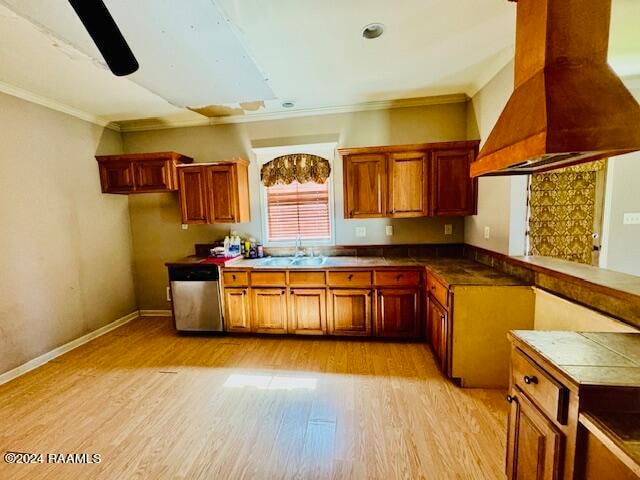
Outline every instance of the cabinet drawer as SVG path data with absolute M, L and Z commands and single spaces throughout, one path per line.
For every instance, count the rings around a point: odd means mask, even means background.
M 323 285 L 325 285 L 325 271 L 308 271 L 304 272 L 294 271 L 289 271 L 289 284 L 293 286 Z
M 427 278 L 427 287 L 428 293 L 434 297 L 441 305 L 445 307 L 449 307 L 449 301 L 448 303 L 449 295 L 448 288 L 440 282 L 432 275 L 428 273 Z
M 244 271 L 223 271 L 223 281 L 225 286 L 248 286 L 248 272 Z
M 421 275 L 419 271 L 403 270 L 393 271 L 387 270 L 389 271 L 375 271 L 375 284 L 378 286 L 403 286 L 420 287 Z
M 283 271 L 271 271 L 267 272 L 251 272 L 251 286 L 284 286 L 286 283 L 286 273 Z
M 327 283 L 331 286 L 343 286 L 347 287 L 362 286 L 369 286 L 372 282 L 372 272 L 368 271 L 329 271 L 327 277 Z
M 517 386 L 543 411 L 551 418 L 556 420 L 562 424 L 566 424 L 566 418 L 568 402 L 568 389 L 561 384 L 537 365 L 518 349 L 512 349 L 512 383 Z

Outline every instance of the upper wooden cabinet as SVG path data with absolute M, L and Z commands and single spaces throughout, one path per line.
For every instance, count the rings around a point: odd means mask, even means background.
M 472 215 L 476 213 L 477 181 L 470 177 L 470 164 L 477 154 L 478 141 L 458 142 L 338 149 L 343 158 L 344 192 L 344 218 L 373 218 L 386 217 L 399 218 L 433 216 L 455 216 Z
M 432 180 L 431 199 L 431 210 L 434 215 L 441 216 L 462 216 L 477 214 L 477 178 L 470 179 L 469 175 L 471 162 L 475 159 L 476 151 L 467 149 L 448 149 L 446 150 L 434 150 L 431 154 L 431 176 Z
M 345 157 L 344 167 L 345 209 L 345 218 L 373 218 L 386 216 L 386 198 L 387 190 L 386 186 L 387 172 L 386 156 L 381 154 L 364 154 Z
M 180 203 L 183 223 L 242 223 L 250 221 L 248 174 L 248 161 L 234 161 L 180 166 L 178 170 L 180 198 Z
M 177 165 L 191 163 L 193 159 L 175 152 L 158 152 L 152 153 L 113 155 L 95 156 L 98 162 L 102 192 L 106 193 L 127 194 L 174 191 L 178 189 L 178 182 L 176 170 Z

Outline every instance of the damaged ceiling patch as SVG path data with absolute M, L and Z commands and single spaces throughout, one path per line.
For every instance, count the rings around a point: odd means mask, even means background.
M 266 107 L 264 101 L 252 101 L 250 102 L 242 102 L 238 104 L 226 105 L 210 105 L 199 107 L 188 107 L 190 110 L 207 117 L 221 117 L 243 115 L 247 112 L 254 112 Z

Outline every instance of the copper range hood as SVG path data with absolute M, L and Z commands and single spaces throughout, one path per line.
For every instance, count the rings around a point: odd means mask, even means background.
M 526 174 L 553 169 L 640 150 L 640 106 L 613 71 L 607 62 L 611 8 L 611 0 L 515 0 L 517 5 L 515 72 L 515 89 L 475 162 L 471 166 L 471 176 Z

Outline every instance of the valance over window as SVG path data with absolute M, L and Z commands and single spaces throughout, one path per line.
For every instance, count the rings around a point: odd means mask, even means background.
M 278 157 L 263 165 L 261 172 L 261 181 L 267 188 L 279 184 L 287 185 L 296 181 L 301 184 L 311 182 L 322 184 L 326 182 L 329 177 L 331 170 L 330 164 L 328 160 L 319 156 L 311 154 L 299 153 L 301 154 L 289 154 Z

